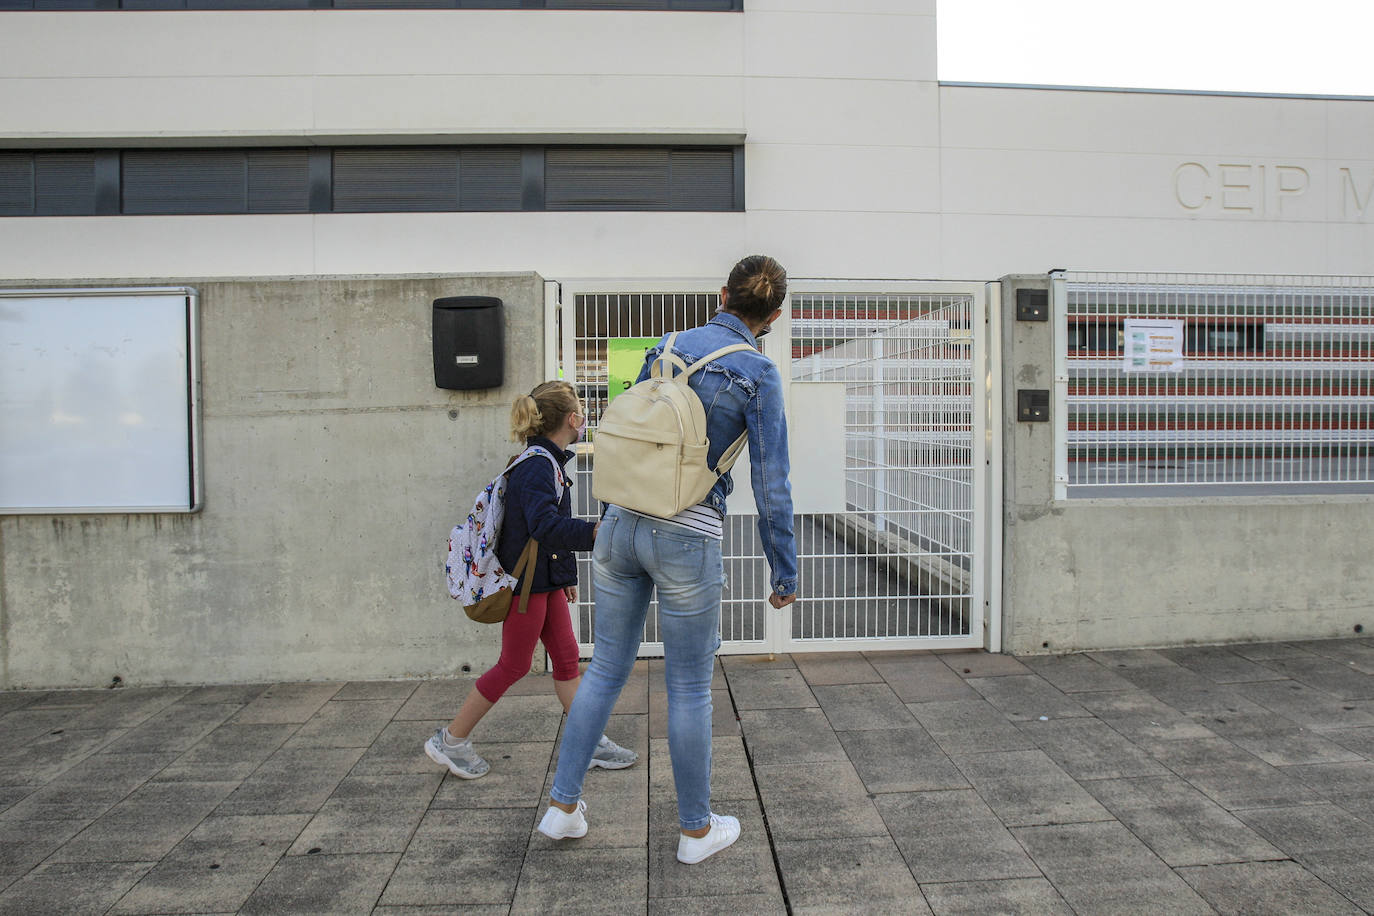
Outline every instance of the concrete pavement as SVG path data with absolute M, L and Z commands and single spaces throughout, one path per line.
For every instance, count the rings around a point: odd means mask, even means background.
M 1370 913 L 1374 901 L 1374 639 L 1357 639 L 1024 658 L 965 652 L 723 657 L 716 672 L 713 808 L 740 817 L 744 835 L 734 847 L 694 867 L 675 862 L 676 814 L 668 756 L 661 662 L 640 663 L 607 732 L 643 755 L 635 768 L 587 776 L 589 835 L 578 841 L 551 842 L 533 830 L 545 803 L 562 717 L 547 676 L 527 676 L 493 711 L 475 735 L 492 771 L 475 782 L 449 777 L 422 755 L 421 743 L 458 708 L 470 680 L 275 684 L 0 693 L 0 913 L 636 913 Z

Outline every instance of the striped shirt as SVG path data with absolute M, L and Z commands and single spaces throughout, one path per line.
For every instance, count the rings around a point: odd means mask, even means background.
M 723 520 L 721 515 L 708 505 L 704 504 L 698 504 L 684 510 L 677 515 L 664 521 L 719 540 L 723 540 Z

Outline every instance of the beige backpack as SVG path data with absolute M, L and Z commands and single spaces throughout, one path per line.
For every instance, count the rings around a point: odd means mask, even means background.
M 672 352 L 676 331 L 667 338 L 662 354 L 650 367 L 650 377 L 617 396 L 603 413 L 596 431 L 593 472 L 593 498 L 658 518 L 670 518 L 702 501 L 722 474 L 728 472 L 747 443 L 747 432 L 741 435 L 722 455 L 715 470 L 707 464 L 708 448 L 705 408 L 688 383 L 689 376 L 704 365 L 727 354 L 755 349 L 743 343 L 720 348 L 688 366 Z

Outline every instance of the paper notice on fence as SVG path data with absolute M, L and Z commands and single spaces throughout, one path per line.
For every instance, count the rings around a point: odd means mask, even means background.
M 1181 372 L 1184 364 L 1184 324 L 1183 320 L 1135 319 L 1125 319 L 1123 328 L 1124 346 L 1124 372 L 1129 373 L 1152 372 Z

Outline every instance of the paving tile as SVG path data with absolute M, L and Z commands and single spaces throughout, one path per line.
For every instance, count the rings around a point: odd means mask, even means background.
M 1273 670 L 1224 646 L 1202 646 L 1159 650 L 1163 656 L 1199 675 L 1217 683 L 1238 683 L 1279 679 L 1284 677 Z
M 335 914 L 370 913 L 396 867 L 398 856 L 394 854 L 370 855 L 319 855 L 282 858 L 252 893 L 239 911 L 243 916 L 289 913 Z
M 1214 865 L 1178 869 L 1177 873 L 1222 916 L 1250 916 L 1258 912 L 1296 916 L 1334 916 L 1341 913 L 1356 916 L 1363 911 L 1299 864 L 1291 861 L 1274 861 Z
M 644 912 L 647 895 L 646 849 L 610 849 L 564 840 L 566 848 L 531 851 L 527 852 L 511 908 L 512 912 L 540 913 L 564 910 L 581 914 L 615 914 L 621 916 L 627 912 Z
M 817 686 L 813 690 L 832 729 L 836 731 L 871 730 L 885 730 L 918 727 L 918 723 L 908 708 L 885 683 L 851 685 Z
M 29 705 L 35 709 L 54 709 L 58 708 L 77 709 L 87 709 L 105 701 L 114 696 L 114 691 L 102 688 L 71 688 L 46 691 L 39 691 L 36 699 Z
M 965 678 L 973 678 L 1031 674 L 1030 670 L 1017 659 L 1009 655 L 990 653 L 980 650 L 956 650 L 951 652 L 941 652 L 937 654 L 941 661 L 957 674 Z
M 1088 652 L 1083 655 L 1102 665 L 1119 673 L 1123 671 L 1133 671 L 1145 668 L 1160 667 L 1178 667 L 1175 663 L 1159 650 L 1145 649 Z
M 286 683 L 274 684 L 236 714 L 232 721 L 238 725 L 303 723 L 307 721 L 335 694 L 342 688 L 343 684 L 337 683 Z
M 33 786 L 0 786 L 0 815 L 9 810 L 15 805 L 21 802 L 37 791 L 39 787 Z
M 1334 804 L 1325 804 L 1240 810 L 1235 813 L 1240 819 L 1286 853 L 1295 857 L 1309 853 L 1345 850 L 1362 850 L 1367 857 L 1374 844 L 1374 825 L 1355 817 Z
M 794 914 L 852 912 L 906 914 L 930 913 L 920 889 L 891 836 L 818 840 L 778 840 L 776 852 Z
M 113 755 L 96 754 L 83 760 L 43 787 L 27 791 L 25 797 L 0 815 L 0 825 L 11 825 L 28 820 L 94 819 L 104 813 L 154 776 L 176 757 L 173 753 Z
M 313 817 L 290 848 L 288 855 L 380 853 L 405 851 L 426 810 L 425 805 L 399 804 L 395 799 L 383 797 L 331 799 Z
M 1320 804 L 1323 798 L 1291 775 L 1268 764 L 1226 739 L 1217 737 L 1157 743 L 1148 748 L 1152 756 L 1228 810 L 1301 804 Z
M 729 676 L 729 694 L 737 709 L 812 708 L 819 705 L 802 673 L 796 669 L 766 669 L 743 672 Z
M 381 681 L 354 681 L 346 683 L 331 699 L 335 701 L 354 700 L 400 700 L 402 706 L 416 690 L 421 682 L 414 680 L 383 680 Z
M 509 904 L 514 895 L 530 831 L 541 811 L 532 808 L 430 810 L 426 813 L 395 870 L 379 903 L 384 906 L 416 906 L 435 903 L 437 892 L 461 889 L 463 902 L 467 904 Z M 642 851 L 639 873 L 643 874 Z
M 1269 713 L 1265 708 L 1245 697 L 1240 691 L 1250 684 L 1219 684 L 1180 666 L 1166 667 L 1157 666 L 1125 670 L 1123 676 L 1164 703 L 1187 715 L 1198 717 L 1216 717 L 1264 716 Z M 1203 722 L 1210 727 L 1211 722 Z
M 222 802 L 217 814 L 274 814 L 313 813 L 319 809 L 363 753 L 362 748 L 321 748 L 317 749 L 283 749 L 276 752 L 263 763 Z
M 485 808 L 534 807 L 543 803 L 544 788 L 550 773 L 555 745 L 551 742 L 512 743 L 508 742 L 483 743 L 477 749 L 492 767 L 486 775 L 476 780 L 468 780 L 453 776 L 423 755 L 418 744 L 411 741 L 412 754 L 428 766 L 414 766 L 426 772 L 446 774 L 432 803 L 433 808 Z M 354 772 L 360 772 L 366 756 Z
M 760 654 L 742 654 L 738 655 L 719 656 L 716 663 L 725 669 L 727 675 L 739 671 L 745 671 L 772 668 L 796 668 L 794 658 L 789 654 L 774 655 Z M 660 676 L 652 680 L 661 680 L 661 668 L 651 668 L 651 672 L 656 670 Z
M 213 704 L 237 704 L 244 707 L 260 696 L 272 686 L 267 683 L 259 684 L 230 684 L 202 686 L 191 690 L 178 700 L 178 705 L 206 703 Z
M 1089 717 L 1093 714 L 1037 675 L 1007 676 L 984 678 L 969 678 L 968 683 L 1003 714 L 1009 721 L 1028 721 L 1042 718 Z
M 776 894 L 746 893 L 715 896 L 696 896 L 688 898 L 649 897 L 647 911 L 648 916 L 680 916 L 684 913 L 690 913 L 694 916 L 739 916 L 744 913 L 753 916 L 784 916 L 788 912 L 780 892 Z
M 0 775 L 8 769 L 9 761 L 23 751 L 26 744 L 42 737 L 58 737 L 68 730 L 67 726 L 74 719 L 76 710 L 61 707 L 49 708 L 32 704 L 0 718 Z
M 109 731 L 128 729 L 143 723 L 155 714 L 170 706 L 190 692 L 189 687 L 154 687 L 150 688 L 124 688 L 109 691 L 108 699 L 70 719 L 66 727 L 70 730 L 101 729 Z
M 886 836 L 886 826 L 874 806 L 871 795 L 848 760 L 816 764 L 761 766 L 755 768 L 755 776 L 771 828 L 777 835 L 791 839 L 812 839 L 832 837 Z
M 711 690 L 712 714 L 712 734 L 729 735 L 738 735 L 740 727 L 729 690 Z M 648 720 L 650 737 L 657 738 L 667 737 L 668 729 L 668 702 L 666 693 L 650 692 L 648 700 Z
M 1166 775 L 1167 771 L 1140 748 L 1101 721 L 1093 719 L 1060 719 L 1047 722 L 1028 722 L 1019 726 L 1028 736 L 1072 777 L 1079 780 L 1126 778 L 1136 776 Z
M 222 815 L 212 814 L 204 819 L 187 838 L 186 842 L 226 845 L 246 844 L 281 845 L 283 849 L 294 841 L 312 817 L 307 814 L 263 815 Z
M 294 724 L 239 725 L 225 724 L 209 733 L 198 743 L 156 774 L 156 779 L 163 781 L 199 781 L 211 774 L 220 779 L 246 779 L 274 754 L 300 726 Z
M 1136 836 L 1172 867 L 1285 858 L 1284 854 L 1181 778 L 1171 775 L 1164 777 L 1093 781 L 1085 784 L 1086 789 Z
M 903 702 L 932 702 L 976 698 L 977 694 L 965 683 L 965 679 L 957 674 L 936 655 L 928 652 L 919 653 L 897 652 L 881 653 L 873 652 L 866 655 L 870 663 Z
M 351 772 L 358 775 L 415 774 L 447 771 L 426 757 L 422 747 L 437 728 L 448 724 L 450 718 L 441 720 L 394 720 L 388 724 L 365 751 Z M 482 742 L 478 751 L 485 757 L 502 743 Z
M 1371 867 L 1368 847 L 1325 850 L 1301 853 L 1296 857 L 1302 865 L 1331 887 L 1349 899 L 1366 912 L 1374 912 L 1374 871 Z
M 48 783 L 104 747 L 116 741 L 123 735 L 124 731 L 86 730 L 75 730 L 56 728 L 29 739 L 21 746 L 13 749 L 0 760 L 0 783 L 8 785 L 40 785 Z
M 1374 760 L 1374 727 L 1338 729 L 1323 730 L 1323 736 L 1360 755 L 1366 759 Z
M 1025 916 L 1073 916 L 1073 912 L 1050 882 L 1042 878 L 1027 878 L 923 885 L 922 890 L 931 909 L 936 916 L 985 916 L 992 913 Z
M 103 754 L 183 752 L 191 748 L 242 708 L 240 704 L 177 703 L 155 713 L 123 734 L 119 740 L 110 743 L 103 750 Z
M 914 877 L 919 883 L 980 880 L 1041 876 L 1039 871 L 987 804 L 972 789 L 879 795 L 875 803 Z
M 1363 728 L 1374 724 L 1374 711 L 1363 710 L 1348 700 L 1343 700 L 1297 681 L 1272 681 L 1266 684 L 1239 684 L 1237 688 L 1248 699 L 1306 728 Z
M 147 873 L 111 910 L 112 914 L 232 912 L 238 910 L 277 863 L 287 843 L 242 842 L 234 843 L 195 841 L 187 839 Z
M 1122 913 L 1212 914 L 1211 908 L 1161 860 L 1118 822 L 1108 822 L 1036 827 L 1014 828 L 1013 833 L 1056 889 L 1076 913 Z
M 1226 648 L 1247 659 L 1256 660 L 1290 657 L 1300 657 L 1311 656 L 1311 652 L 1303 647 L 1285 642 L 1262 642 L 1258 643 L 1228 644 Z
M 1008 721 L 1002 713 L 980 696 L 972 700 L 943 701 L 906 704 L 909 710 L 946 753 L 950 755 L 1035 748 L 1035 742 L 1030 736 Z
M 77 914 L 102 914 L 148 871 L 153 862 L 93 862 L 89 863 L 47 863 L 10 885 L 0 896 L 0 914 L 7 916 L 39 916 L 43 914 L 60 914 L 66 916 Z
M 795 662 L 808 683 L 814 686 L 823 685 L 874 683 L 882 682 L 883 677 L 860 651 L 841 653 L 820 653 L 800 654 L 795 657 Z
M 563 709 L 557 698 L 551 695 L 542 696 L 506 696 L 492 708 L 473 732 L 474 740 L 484 740 L 489 737 L 511 742 L 550 741 L 556 739 L 563 716 Z M 457 713 L 457 706 L 452 712 Z
M 838 732 L 837 736 L 868 792 L 884 793 L 968 788 L 968 782 L 930 735 L 921 726 L 911 728 Z
M 1143 691 L 1133 689 L 1101 693 L 1086 693 L 1075 695 L 1075 699 L 1088 711 L 1134 742 L 1164 741 L 1213 737 L 1214 733 L 1195 718 L 1190 717 Z
M 1064 693 L 1096 692 L 1133 689 L 1134 685 L 1101 663 L 1086 655 L 1075 654 L 1058 656 L 1034 656 L 1021 659 L 1027 668 Z
M 1357 668 L 1354 661 L 1340 661 L 1325 657 L 1313 656 L 1265 660 L 1262 664 L 1276 672 L 1338 699 L 1374 699 L 1374 676 Z M 1374 665 L 1374 651 L 1370 651 L 1368 664 Z
M 1346 663 L 1351 667 L 1368 675 L 1374 674 L 1374 641 L 1358 639 L 1336 639 L 1332 640 L 1301 641 L 1292 643 L 1295 647 L 1303 649 L 1316 655 Z
M 328 701 L 286 742 L 286 747 L 369 747 L 404 703 L 404 698 Z
M 1008 826 L 1024 826 L 1110 820 L 1113 816 L 1040 749 L 956 756 L 955 763 L 1002 822 Z
M 0 690 L 0 717 L 29 705 L 41 698 L 44 694 L 40 692 L 13 690 Z
M 650 811 L 650 827 L 647 848 L 648 895 L 650 899 L 676 899 L 684 912 L 697 912 L 696 896 L 714 897 L 719 895 L 764 893 L 781 903 L 782 895 L 761 810 L 756 799 L 738 800 L 718 806 L 717 813 L 736 817 L 740 821 L 741 835 L 732 846 L 695 865 L 686 865 L 677 861 L 676 856 L 680 833 L 676 804 L 665 799 L 652 803 Z M 746 901 L 742 896 L 735 905 L 742 908 Z
M 371 912 L 372 916 L 509 916 L 510 908 L 508 904 L 488 904 L 468 905 L 456 903 L 425 906 L 406 906 L 402 907 L 380 906 L 373 908 Z
M 1356 753 L 1328 739 L 1324 735 L 1307 729 L 1295 728 L 1289 731 L 1259 736 L 1236 736 L 1231 739 L 1239 746 L 1273 766 L 1292 766 L 1310 764 L 1357 762 L 1363 759 Z
M 103 861 L 156 862 L 189 834 L 212 809 L 233 790 L 236 784 L 232 782 L 185 782 L 181 783 L 147 783 L 53 853 L 52 860 L 64 862 L 99 862 Z
M 475 677 L 434 680 L 421 682 L 393 718 L 399 720 L 441 720 L 446 723 L 452 720 L 475 685 Z
M 821 709 L 746 710 L 741 712 L 741 724 L 747 748 L 755 766 L 788 763 L 811 763 L 847 759 L 844 750 Z
M 23 873 L 44 860 L 54 851 L 79 833 L 89 825 L 89 819 L 51 821 L 29 820 L 7 824 L 0 831 L 0 870 Z

